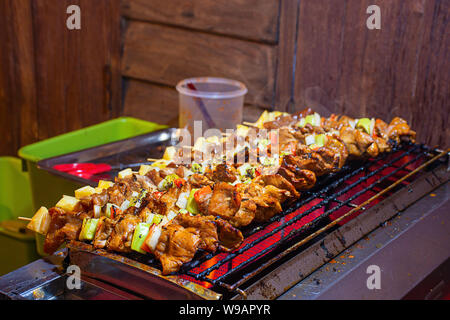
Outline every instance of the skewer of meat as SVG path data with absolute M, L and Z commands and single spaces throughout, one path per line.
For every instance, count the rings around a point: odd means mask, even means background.
M 239 246 L 243 239 L 242 234 L 237 228 L 245 226 L 254 221 L 265 221 L 281 211 L 281 204 L 286 201 L 292 201 L 300 196 L 299 191 L 311 188 L 316 183 L 316 177 L 339 170 L 343 166 L 349 155 L 359 157 L 375 154 L 369 146 L 379 144 L 387 139 L 399 141 L 405 137 L 414 138 L 414 134 L 402 119 L 394 119 L 389 126 L 379 120 L 375 121 L 373 137 L 381 140 L 363 144 L 357 135 L 362 131 L 352 127 L 350 120 L 342 117 L 319 118 L 318 123 L 297 124 L 311 115 L 311 110 L 306 110 L 294 115 L 279 114 L 273 121 L 259 121 L 259 126 L 280 129 L 280 150 L 286 152 L 274 166 L 276 170 L 266 174 L 254 174 L 245 184 L 236 180 L 238 168 L 222 163 L 209 166 L 204 172 L 193 172 L 193 166 L 181 166 L 170 163 L 160 167 L 143 166 L 138 174 L 128 169 L 121 173 L 116 181 L 98 190 L 90 190 L 85 194 L 79 189 L 79 199 L 68 197 L 49 210 L 41 208 L 30 223 L 32 229 L 47 234 L 44 249 L 50 253 L 55 251 L 63 241 L 80 239 L 91 241 L 95 247 L 114 251 L 125 252 L 133 250 L 137 230 L 148 229 L 145 237 L 134 250 L 141 252 L 151 252 L 162 262 L 164 275 L 176 271 L 182 264 L 191 260 L 199 249 L 213 252 L 218 248 L 230 250 Z M 194 192 L 196 211 L 194 216 L 180 202 L 188 193 L 192 194 L 193 189 L 199 189 Z M 307 141 L 311 135 L 323 136 L 319 146 Z M 86 234 L 88 221 L 96 222 L 93 234 Z M 170 187 L 163 184 L 172 176 L 178 177 L 170 182 Z M 387 148 L 377 148 L 385 152 Z

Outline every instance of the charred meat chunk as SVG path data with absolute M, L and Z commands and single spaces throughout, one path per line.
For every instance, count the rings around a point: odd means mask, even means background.
M 350 127 L 342 127 L 340 130 L 340 137 L 345 145 L 348 151 L 350 157 L 355 158 L 367 157 L 368 156 L 372 157 L 376 157 L 379 153 L 378 147 L 372 137 L 366 133 L 359 130 L 353 129 Z
M 194 173 L 187 178 L 187 181 L 195 188 L 201 188 L 205 186 L 210 186 L 214 185 L 214 181 L 211 180 L 204 175 L 200 174 Z
M 311 188 L 315 185 L 316 181 L 316 177 L 315 173 L 309 170 L 305 169 L 301 169 L 296 166 L 297 161 L 293 155 L 288 155 L 283 158 L 283 162 L 281 166 L 278 171 L 278 173 L 291 183 L 295 188 L 295 189 L 300 191 L 307 190 Z
M 219 216 L 227 220 L 231 220 L 239 209 L 240 208 L 241 198 L 240 194 L 237 192 L 236 187 L 224 182 L 220 182 L 215 184 L 208 208 L 208 215 Z
M 410 127 L 405 120 L 399 117 L 395 117 L 388 126 L 385 131 L 385 135 L 391 140 L 396 141 L 394 142 L 399 143 L 403 139 L 408 140 L 414 142 L 416 137 L 416 132 L 411 130 Z
M 84 212 L 76 213 L 68 213 L 60 208 L 54 207 L 49 209 L 49 213 L 51 217 L 51 220 L 49 229 L 45 239 L 43 248 L 45 253 L 51 254 L 55 252 L 64 242 L 66 240 L 76 240 L 78 237 L 81 230 L 83 218 L 88 216 Z
M 217 227 L 218 236 L 219 240 L 219 248 L 223 251 L 227 252 L 238 248 L 243 242 L 244 238 L 240 230 L 234 227 L 228 222 L 224 220 L 217 217 L 207 216 L 206 219 L 210 219 L 214 222 Z
M 165 275 L 178 271 L 183 264 L 192 260 L 201 243 L 201 238 L 197 229 L 191 227 L 185 228 L 177 223 L 172 223 L 163 227 L 161 233 L 159 240 L 154 253 L 155 257 L 161 262 L 162 268 L 162 274 Z
M 235 227 L 243 227 L 249 225 L 255 218 L 257 207 L 254 201 L 248 198 L 245 198 L 245 194 L 243 199 L 242 197 L 241 204 L 239 208 L 239 209 L 236 213 L 231 220 L 229 220 L 230 224 L 234 226 Z
M 217 250 L 219 242 L 219 239 L 217 231 L 217 227 L 213 221 L 213 219 L 208 219 L 203 216 L 198 215 L 194 216 L 187 214 L 179 214 L 174 220 L 174 222 L 186 228 L 192 227 L 197 230 L 200 237 L 200 241 L 199 248 L 211 252 L 213 252 Z
M 107 248 L 110 250 L 120 252 L 127 252 L 131 251 L 131 244 L 134 231 L 138 223 L 142 222 L 139 217 L 129 214 L 125 214 L 127 215 L 123 215 L 115 225 L 110 237 L 107 242 Z
M 93 246 L 96 248 L 100 249 L 105 247 L 107 243 L 107 241 L 113 232 L 116 221 L 110 219 L 105 216 L 104 216 L 99 219 L 99 220 L 96 232 L 94 237 Z
M 236 171 L 233 167 L 228 165 L 225 163 L 221 163 L 216 166 L 209 175 L 209 177 L 212 181 L 217 182 L 227 182 L 231 183 L 235 181 L 236 181 L 237 177 L 236 176 Z

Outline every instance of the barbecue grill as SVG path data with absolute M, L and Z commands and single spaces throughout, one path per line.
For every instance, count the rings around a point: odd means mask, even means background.
M 238 249 L 228 253 L 220 252 L 213 253 L 199 252 L 192 261 L 184 265 L 177 274 L 162 277 L 159 263 L 156 259 L 135 253 L 121 254 L 94 249 L 91 245 L 75 241 L 68 244 L 66 249 L 49 259 L 39 260 L 0 279 L 0 292 L 10 299 L 65 298 L 91 298 L 100 296 L 104 298 L 199 299 L 274 299 L 278 297 L 293 298 L 300 295 L 307 298 L 318 296 L 305 287 L 312 279 L 330 294 L 329 282 L 338 280 L 323 275 L 326 269 L 336 269 L 336 257 L 354 249 L 362 239 L 390 224 L 398 215 L 406 215 L 406 209 L 434 190 L 440 190 L 439 202 L 443 204 L 444 211 L 440 217 L 447 229 L 437 241 L 442 244 L 441 265 L 420 272 L 422 277 L 432 276 L 437 269 L 442 276 L 438 279 L 444 289 L 448 284 L 446 277 L 450 272 L 448 262 L 450 256 L 448 224 L 448 204 L 449 156 L 447 151 L 436 150 L 420 144 L 404 143 L 375 159 L 349 162 L 338 172 L 320 178 L 314 188 L 302 194 L 296 202 L 285 205 L 282 212 L 264 223 L 251 225 L 242 230 L 245 237 L 243 244 Z M 141 160 L 156 154 L 147 154 L 157 146 L 173 143 L 168 130 L 163 131 L 129 139 L 127 144 L 116 143 L 87 150 L 56 158 L 45 160 L 39 164 L 42 169 L 80 181 L 80 177 L 73 177 L 52 170 L 52 165 L 72 161 L 110 162 L 126 159 L 131 162 L 130 154 L 138 155 Z M 65 290 L 65 267 L 73 264 L 80 267 L 83 280 L 83 289 L 72 291 Z M 46 272 L 33 281 L 29 278 L 46 269 Z M 404 286 L 405 295 L 413 287 Z M 378 252 L 382 248 L 374 247 L 371 254 Z M 345 274 L 351 274 L 352 270 L 346 270 Z M 413 250 L 408 246 L 402 250 Z M 401 265 L 401 261 L 391 262 Z

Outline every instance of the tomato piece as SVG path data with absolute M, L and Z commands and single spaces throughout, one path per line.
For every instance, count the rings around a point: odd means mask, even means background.
M 296 147 L 294 144 L 291 149 L 291 154 L 295 155 L 296 153 Z
M 174 184 L 179 188 L 181 188 L 186 182 L 183 178 L 179 178 L 174 180 Z
M 153 196 L 157 199 L 158 199 L 162 196 L 163 192 L 159 191 L 157 191 L 153 193 Z
M 143 243 L 142 244 L 140 249 L 148 253 L 151 253 L 151 251 L 147 244 L 146 243 L 149 238 L 150 238 L 154 228 L 155 228 L 155 224 L 154 224 L 150 226 L 149 230 L 145 239 Z
M 122 214 L 122 210 L 121 209 L 116 207 L 117 206 L 112 206 L 111 209 L 111 219 L 114 219 L 118 215 Z
M 203 187 L 195 192 L 194 197 L 195 201 L 198 202 L 200 201 L 200 197 L 203 195 L 205 195 L 212 192 L 212 190 L 210 186 L 207 186 Z
M 234 186 L 237 188 L 240 188 L 244 186 L 246 184 L 242 183 L 238 183 Z

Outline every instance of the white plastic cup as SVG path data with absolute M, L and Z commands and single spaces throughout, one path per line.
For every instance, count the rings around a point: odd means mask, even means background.
M 186 128 L 193 134 L 194 121 L 202 121 L 202 131 L 213 128 L 223 131 L 227 129 L 235 129 L 237 124 L 242 123 L 244 97 L 248 90 L 244 84 L 238 81 L 223 78 L 207 77 L 202 77 L 198 78 L 192 78 L 183 80 L 177 84 L 176 88 L 179 93 L 179 128 Z

